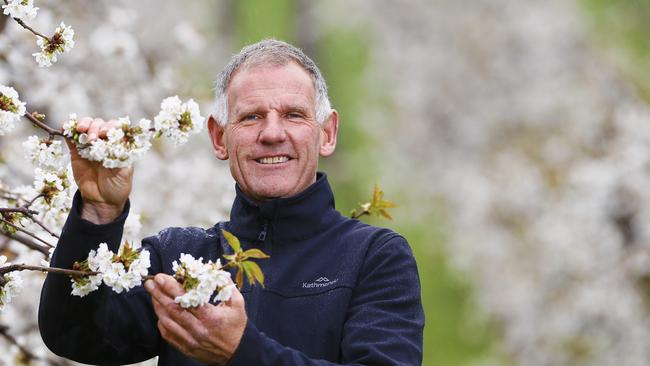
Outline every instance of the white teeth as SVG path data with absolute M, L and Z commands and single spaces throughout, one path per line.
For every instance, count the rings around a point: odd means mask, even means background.
M 290 159 L 286 156 L 278 156 L 274 157 L 267 157 L 256 160 L 260 163 L 265 164 L 272 164 L 283 163 L 289 160 Z

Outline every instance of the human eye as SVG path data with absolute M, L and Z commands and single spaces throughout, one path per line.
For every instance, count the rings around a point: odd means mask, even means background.
M 246 114 L 248 115 L 244 115 L 240 120 L 240 121 L 245 122 L 249 122 L 256 121 L 260 119 L 260 116 L 256 114 Z
M 303 119 L 304 117 L 304 115 L 300 112 L 296 111 L 292 111 L 285 114 L 286 118 L 295 120 L 296 119 Z

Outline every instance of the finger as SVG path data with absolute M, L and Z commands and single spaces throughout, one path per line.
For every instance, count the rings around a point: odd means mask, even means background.
M 79 158 L 79 154 L 75 144 L 68 138 L 65 138 L 64 140 L 67 146 L 71 156 L 71 159 L 75 160 L 73 159 Z
M 89 140 L 90 141 L 92 141 L 98 138 L 99 130 L 105 123 L 106 122 L 102 119 L 93 119 L 87 132 Z
M 77 131 L 81 133 L 87 132 L 88 129 L 93 120 L 93 118 L 89 117 L 84 117 L 80 119 L 79 118 L 77 125 Z
M 152 304 L 154 308 L 154 312 L 155 312 L 158 318 L 169 317 L 169 314 L 167 310 L 157 299 L 152 297 Z
M 170 302 L 178 306 L 180 306 L 174 302 L 174 297 L 171 297 L 161 290 L 160 286 L 159 286 L 152 280 L 147 280 L 145 283 L 145 288 L 150 294 L 154 300 L 158 301 L 161 305 L 166 306 L 170 306 Z
M 117 120 L 108 120 L 104 125 L 99 128 L 98 134 L 99 138 L 106 138 L 107 136 L 107 132 L 112 129 L 121 127 L 121 123 Z
M 181 296 L 185 292 L 180 284 L 172 277 L 162 273 L 158 273 L 154 279 L 156 284 L 156 288 L 163 292 L 169 296 L 174 298 L 177 296 Z
M 232 293 L 230 299 L 225 302 L 221 302 L 230 307 L 242 308 L 245 306 L 245 302 L 243 296 L 237 287 L 235 287 L 232 291 Z
M 193 314 L 189 309 L 182 308 L 179 304 L 174 301 L 174 297 L 170 297 L 166 292 L 160 290 L 160 287 L 149 280 L 145 284 L 145 288 L 148 290 L 152 297 L 152 301 L 154 308 L 154 310 L 159 318 L 168 317 L 188 328 L 196 327 L 200 327 L 202 324 Z
M 186 354 L 198 348 L 198 343 L 184 327 L 168 318 L 163 318 L 158 321 L 157 325 L 162 337 L 169 343 L 180 351 Z

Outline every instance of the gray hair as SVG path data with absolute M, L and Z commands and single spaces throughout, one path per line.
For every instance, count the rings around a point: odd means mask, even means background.
M 331 107 L 328 95 L 326 83 L 320 71 L 314 62 L 299 49 L 287 43 L 273 39 L 266 39 L 254 44 L 246 46 L 237 54 L 233 55 L 230 61 L 219 75 L 216 84 L 216 94 L 214 112 L 214 116 L 222 127 L 228 123 L 228 103 L 226 91 L 233 76 L 239 69 L 260 66 L 283 66 L 292 61 L 301 66 L 310 76 L 314 84 L 316 103 L 316 120 L 320 125 L 328 118 L 331 112 Z

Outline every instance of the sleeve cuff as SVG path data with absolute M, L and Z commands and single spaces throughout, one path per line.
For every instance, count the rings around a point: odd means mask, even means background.
M 259 356 L 258 354 L 261 350 L 262 333 L 254 326 L 250 320 L 248 320 L 242 338 L 235 352 L 228 363 L 229 366 L 248 365 L 255 365 L 260 364 Z

